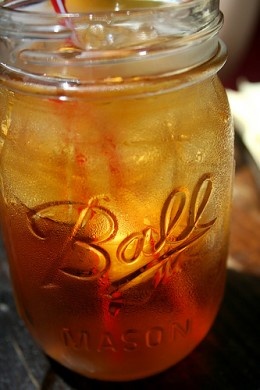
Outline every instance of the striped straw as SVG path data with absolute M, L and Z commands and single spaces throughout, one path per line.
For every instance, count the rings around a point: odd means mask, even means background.
M 62 14 L 67 13 L 67 10 L 64 3 L 66 2 L 63 0 L 51 0 L 52 5 L 55 11 L 56 12 Z
M 60 15 L 68 14 L 68 11 L 65 5 L 65 0 L 51 0 L 52 5 L 54 10 L 57 14 L 62 14 Z M 75 45 L 80 46 L 73 22 L 72 22 L 71 18 L 66 18 L 65 23 L 66 26 L 71 30 L 72 34 L 70 41 Z

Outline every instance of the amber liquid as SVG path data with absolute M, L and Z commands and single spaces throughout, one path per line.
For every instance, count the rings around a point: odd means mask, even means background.
M 2 199 L 1 203 L 2 221 L 17 304 L 21 315 L 33 336 L 46 353 L 69 368 L 89 377 L 107 380 L 129 380 L 144 377 L 161 371 L 174 364 L 191 352 L 207 333 L 215 317 L 223 295 L 228 234 L 232 168 L 233 162 L 229 113 L 223 89 L 215 78 L 164 94 L 116 99 L 107 96 L 94 100 L 89 99 L 62 101 L 25 95 L 2 90 L 2 144 L 1 157 Z

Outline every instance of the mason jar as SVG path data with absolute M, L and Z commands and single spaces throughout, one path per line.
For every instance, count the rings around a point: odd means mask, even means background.
M 228 245 L 233 169 L 233 129 L 226 93 L 217 75 L 226 60 L 226 48 L 217 36 L 223 20 L 217 0 L 142 1 L 102 2 L 98 9 L 86 4 L 69 0 L 61 11 L 56 1 L 38 0 L 6 0 L 0 4 L 0 119 L 1 224 L 10 267 L 13 289 L 19 313 L 35 341 L 46 354 L 70 369 L 91 378 L 117 381 L 141 378 L 160 372 L 180 361 L 196 347 L 208 332 L 217 314 L 224 292 Z

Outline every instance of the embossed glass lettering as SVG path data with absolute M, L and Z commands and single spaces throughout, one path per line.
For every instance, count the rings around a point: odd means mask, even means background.
M 106 332 L 101 335 L 101 336 L 97 351 L 100 352 L 109 350 L 113 352 L 117 352 L 116 351 L 115 341 L 113 336 L 110 332 Z
M 115 332 L 105 330 L 98 332 L 92 329 L 84 330 L 74 330 L 67 328 L 62 328 L 61 336 L 64 347 L 76 350 L 95 351 L 100 353 L 107 352 L 113 353 L 122 351 L 131 353 L 140 350 L 140 351 L 144 348 L 153 349 L 179 342 L 181 339 L 189 337 L 192 331 L 192 323 L 191 319 L 188 319 L 181 323 L 176 322 L 170 323 L 166 326 L 159 325 L 143 330 L 132 328 Z
M 211 174 L 204 174 L 198 181 L 191 193 L 185 188 L 181 187 L 173 189 L 166 199 L 162 207 L 158 226 L 147 226 L 141 231 L 131 233 L 122 239 L 118 235 L 119 228 L 117 217 L 108 207 L 110 200 L 107 196 L 101 196 L 90 199 L 87 205 L 80 203 L 68 201 L 60 201 L 41 205 L 37 207 L 27 215 L 31 231 L 39 240 L 47 240 L 55 233 L 56 224 L 66 224 L 70 232 L 65 241 L 59 254 L 48 270 L 43 285 L 47 287 L 52 287 L 58 284 L 58 271 L 69 277 L 73 277 L 85 282 L 104 278 L 108 281 L 111 264 L 111 257 L 109 248 L 107 244 L 117 245 L 116 256 L 112 260 L 126 265 L 136 264 L 135 268 L 129 272 L 127 266 L 124 272 L 110 283 L 109 290 L 111 301 L 111 313 L 118 313 L 123 303 L 121 293 L 138 284 L 144 278 L 152 278 L 154 287 L 163 282 L 165 283 L 175 270 L 180 254 L 208 231 L 216 221 L 216 217 L 209 220 L 202 219 L 206 207 L 209 201 L 213 186 Z
M 163 328 L 161 327 L 155 327 L 150 329 L 146 332 L 145 337 L 146 346 L 150 348 L 156 347 L 157 346 L 161 344 L 163 336 Z
M 85 331 L 83 331 L 75 335 L 70 329 L 66 328 L 65 327 L 62 331 L 62 337 L 64 344 L 66 347 L 70 347 L 77 350 L 82 349 L 89 350 L 89 333 Z
M 138 330 L 134 329 L 129 329 L 123 333 L 121 337 L 122 342 L 123 340 L 124 345 L 123 349 L 125 350 L 123 351 L 133 351 L 137 349 L 140 342 L 139 334 Z
M 172 332 L 172 334 L 170 338 L 171 340 L 175 340 L 179 337 L 185 337 L 189 334 L 191 333 L 192 327 L 192 323 L 190 319 L 187 319 L 185 324 L 176 323 L 172 324 L 171 330 Z

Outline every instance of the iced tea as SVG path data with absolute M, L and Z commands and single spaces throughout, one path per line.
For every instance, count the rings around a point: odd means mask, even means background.
M 82 92 L 79 97 L 77 90 L 61 95 L 39 81 L 38 86 L 2 78 L 0 93 L 1 121 L 1 208 L 2 222 L 16 300 L 20 314 L 35 339 L 47 354 L 69 368 L 89 377 L 107 380 L 130 380 L 154 374 L 174 364 L 191 352 L 207 333 L 216 315 L 224 291 L 233 164 L 233 149 L 232 129 L 228 104 L 224 90 L 216 75 L 201 78 L 205 64 L 185 73 L 145 82 L 136 80 L 130 83 L 108 81 L 104 84 Z M 217 67 L 222 60 L 220 51 L 209 66 Z

